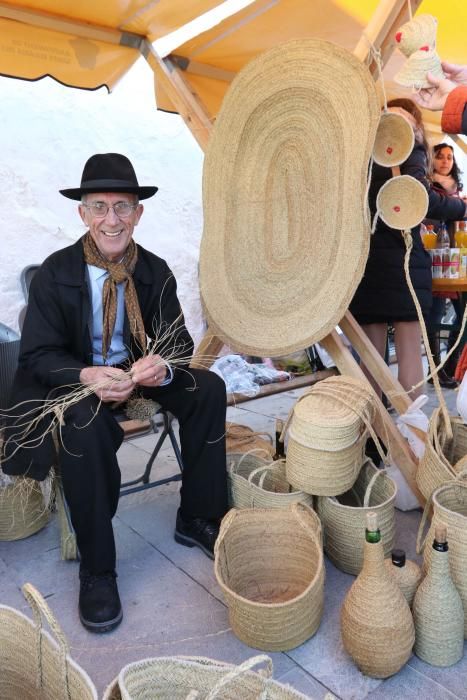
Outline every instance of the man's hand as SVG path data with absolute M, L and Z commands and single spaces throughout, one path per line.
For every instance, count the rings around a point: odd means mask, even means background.
M 95 384 L 97 385 L 94 391 L 98 398 L 104 402 L 121 402 L 126 401 L 134 390 L 134 384 L 131 378 L 121 369 L 103 366 L 93 366 L 83 368 L 80 373 L 80 383 L 87 385 Z
M 445 105 L 447 97 L 452 90 L 457 86 L 455 82 L 447 78 L 440 79 L 429 73 L 427 73 L 427 80 L 433 87 L 421 89 L 418 94 L 413 94 L 413 99 L 420 107 L 434 111 L 438 111 L 443 109 Z
M 148 387 L 155 387 L 160 386 L 167 376 L 167 366 L 163 359 L 158 355 L 151 355 L 135 361 L 130 370 L 132 381 L 136 384 Z
M 446 62 L 442 62 L 441 65 L 444 73 L 447 78 L 452 81 L 458 85 L 467 85 L 467 65 L 463 66 Z

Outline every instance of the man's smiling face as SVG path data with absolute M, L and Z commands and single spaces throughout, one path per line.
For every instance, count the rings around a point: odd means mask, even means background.
M 138 223 L 143 212 L 143 206 L 139 203 L 136 195 L 124 193 L 97 193 L 86 195 L 79 207 L 80 216 L 89 229 L 90 234 L 103 257 L 108 261 L 117 262 L 122 259 L 133 235 L 134 228 Z M 119 211 L 118 216 L 113 208 L 109 208 L 105 216 L 96 210 L 102 209 L 103 213 L 109 207 L 117 206 L 117 211 L 121 208 L 120 203 L 126 203 L 128 212 Z

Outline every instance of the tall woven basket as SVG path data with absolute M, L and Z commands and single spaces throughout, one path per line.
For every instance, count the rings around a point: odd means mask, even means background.
M 436 525 L 446 525 L 449 545 L 449 560 L 452 579 L 460 595 L 463 604 L 465 620 L 464 625 L 464 636 L 467 640 L 467 484 L 459 481 L 453 481 L 442 486 L 432 494 L 433 514 L 430 528 L 424 541 L 422 543 L 422 536 L 430 505 L 430 500 L 427 501 L 419 529 L 417 541 L 417 553 L 424 553 L 424 570 L 428 570 L 432 555 L 432 548 L 425 544 L 433 542 Z
M 395 512 L 394 508 L 397 486 L 384 470 L 377 469 L 370 460 L 366 460 L 361 469 L 356 482 L 351 490 L 339 498 L 317 497 L 317 512 L 322 522 L 324 547 L 329 558 L 338 569 L 350 574 L 357 575 L 361 571 L 363 564 L 364 540 L 362 536 L 365 530 L 367 513 L 372 511 L 377 513 L 385 557 L 389 556 L 394 543 L 395 531 Z
M 11 541 L 26 538 L 41 530 L 48 522 L 50 513 L 45 504 L 39 482 L 19 475 L 18 477 L 11 477 L 11 482 L 6 485 L 0 487 L 0 541 Z
M 223 591 L 229 610 L 229 618 L 234 633 L 246 644 L 255 648 L 272 651 L 282 651 L 294 648 L 310 638 L 319 627 L 323 610 L 324 569 L 319 520 L 314 512 L 309 507 L 302 504 L 295 504 L 286 509 L 232 509 L 223 520 L 215 548 L 215 572 L 216 578 Z
M 129 664 L 122 669 L 117 679 L 106 689 L 103 700 L 180 700 L 257 700 L 262 697 L 271 700 L 306 700 L 305 696 L 289 687 L 272 680 L 272 663 L 268 656 L 255 656 L 238 666 L 203 657 L 163 657 L 146 659 Z M 261 675 L 253 671 L 253 666 L 266 663 Z
M 464 458 L 467 454 L 467 427 L 459 417 L 450 417 L 450 421 L 453 435 L 452 441 L 447 438 L 445 425 L 441 408 L 437 408 L 432 414 L 429 431 L 426 442 L 425 452 L 420 461 L 416 474 L 416 482 L 421 492 L 428 500 L 434 491 L 448 480 L 456 478 L 457 474 L 466 469 L 467 465 Z
M 24 584 L 23 592 L 31 607 L 34 615 L 34 622 L 17 610 L 0 604 L 0 699 L 5 700 L 97 700 L 97 692 L 92 682 L 83 669 L 71 659 L 67 642 L 55 618 L 42 597 L 31 584 Z M 54 638 L 42 627 L 44 617 L 52 630 Z
M 284 460 L 271 461 L 263 459 L 253 451 L 249 453 L 239 454 L 231 453 L 227 455 L 227 464 L 229 503 L 231 507 L 242 508 L 285 508 L 294 503 L 301 502 L 312 507 L 314 502 L 312 496 L 294 488 L 287 482 L 286 477 Z

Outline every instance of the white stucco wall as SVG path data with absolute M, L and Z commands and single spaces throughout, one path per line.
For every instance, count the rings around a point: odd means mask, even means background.
M 74 203 L 58 194 L 59 188 L 79 186 L 83 165 L 89 156 L 98 152 L 122 152 L 133 161 L 140 184 L 155 184 L 160 188 L 155 197 L 144 202 L 145 212 L 135 232 L 135 240 L 167 260 L 179 284 L 179 294 L 189 328 L 197 342 L 202 337 L 203 329 L 197 277 L 199 245 L 202 229 L 201 180 L 202 152 L 179 116 L 157 112 L 155 107 L 152 72 L 142 58 L 109 95 L 105 89 L 95 92 L 68 89 L 49 79 L 33 83 L 0 77 L 0 170 L 1 206 L 0 321 L 16 329 L 19 310 L 24 302 L 20 284 L 20 272 L 27 264 L 40 263 L 50 253 L 75 241 L 85 230 Z

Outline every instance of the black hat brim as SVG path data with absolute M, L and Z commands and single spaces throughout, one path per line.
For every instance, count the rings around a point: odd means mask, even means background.
M 107 181 L 103 180 L 95 185 L 76 188 L 70 188 L 59 190 L 60 194 L 68 198 L 76 201 L 80 201 L 83 195 L 94 193 L 102 193 L 106 192 L 136 194 L 142 200 L 150 198 L 158 191 L 158 187 L 154 186 L 145 186 L 123 185 L 119 180 L 117 185 L 114 181 Z

